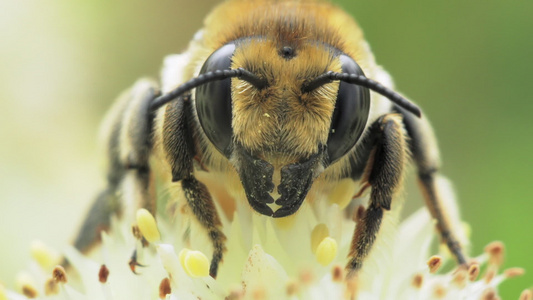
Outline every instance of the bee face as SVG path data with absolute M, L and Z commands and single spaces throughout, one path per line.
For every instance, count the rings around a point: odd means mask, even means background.
M 281 196 L 275 201 L 277 205 L 287 204 L 291 209 L 273 216 L 283 216 L 295 212 L 304 199 L 315 178 L 332 162 L 343 156 L 353 147 L 364 130 L 368 116 L 370 103 L 369 90 L 363 87 L 336 82 L 327 83 L 308 91 L 304 89 L 305 84 L 327 71 L 342 71 L 363 74 L 356 62 L 331 45 L 298 39 L 290 40 L 270 39 L 266 37 L 252 37 L 228 43 L 217 50 L 207 59 L 202 68 L 201 74 L 218 70 L 243 68 L 256 76 L 264 83 L 259 84 L 235 78 L 209 83 L 198 88 L 196 95 L 196 105 L 198 116 L 204 132 L 214 146 L 232 162 L 239 174 L 248 198 L 253 207 L 263 214 L 272 215 L 272 211 L 266 204 L 273 203 L 276 197 Z M 296 180 L 305 183 L 292 191 L 288 191 L 288 185 L 293 185 Z M 282 173 L 275 184 L 272 179 L 276 171 Z M 258 168 L 257 164 L 262 164 L 265 168 Z

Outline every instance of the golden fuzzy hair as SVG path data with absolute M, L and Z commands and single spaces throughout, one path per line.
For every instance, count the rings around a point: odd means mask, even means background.
M 340 9 L 325 1 L 231 0 L 220 4 L 206 19 L 199 50 L 193 58 L 193 64 L 200 64 L 211 53 L 230 42 L 239 43 L 232 59 L 232 68 L 242 67 L 268 81 L 268 87 L 262 90 L 258 90 L 248 83 L 237 79 L 232 80 L 233 119 L 232 125 L 236 142 L 240 143 L 258 156 L 271 155 L 277 157 L 282 156 L 292 162 L 316 153 L 319 144 L 326 145 L 339 82 L 330 83 L 310 93 L 302 94 L 301 84 L 327 71 L 341 71 L 341 64 L 334 53 L 342 52 L 350 56 L 364 68 L 364 62 L 367 58 L 362 32 L 352 18 Z M 295 52 L 292 58 L 283 57 L 279 53 L 283 47 L 291 47 Z M 194 73 L 192 65 L 188 73 Z

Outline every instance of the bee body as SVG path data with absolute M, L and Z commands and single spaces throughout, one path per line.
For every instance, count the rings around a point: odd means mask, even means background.
M 93 243 L 95 229 L 107 224 L 109 215 L 135 207 L 153 208 L 156 202 L 154 177 L 167 184 L 175 194 L 181 194 L 195 217 L 206 230 L 214 248 L 210 273 L 214 277 L 225 250 L 225 237 L 214 201 L 218 199 L 225 214 L 231 218 L 236 201 L 247 201 L 252 209 L 266 217 L 280 218 L 296 213 L 304 200 L 312 204 L 315 195 L 329 195 L 329 201 L 347 207 L 354 195 L 371 188 L 368 207 L 354 234 L 347 269 L 351 275 L 359 269 L 375 238 L 385 211 L 390 210 L 392 199 L 400 187 L 409 153 L 413 154 L 429 207 L 446 242 L 461 264 L 464 257 L 447 221 L 435 178 L 439 165 L 437 147 L 430 127 L 416 106 L 392 91 L 392 82 L 388 74 L 377 65 L 360 29 L 353 19 L 337 7 L 322 1 L 305 1 L 231 0 L 219 5 L 206 19 L 204 29 L 197 33 L 185 53 L 169 56 L 165 61 L 160 84 L 145 80 L 140 81 L 116 103 L 104 127 L 108 158 L 108 186 L 98 198 L 75 244 L 81 250 Z M 126 204 L 117 198 L 117 191 L 133 193 L 136 204 Z

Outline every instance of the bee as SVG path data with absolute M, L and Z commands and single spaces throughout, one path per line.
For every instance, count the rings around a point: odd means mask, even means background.
M 98 239 L 100 230 L 109 227 L 111 215 L 123 213 L 132 207 L 142 207 L 154 212 L 156 205 L 156 174 L 163 174 L 160 181 L 183 194 L 191 212 L 204 229 L 213 247 L 210 275 L 215 277 L 225 251 L 225 237 L 215 202 L 221 189 L 235 201 L 247 201 L 251 209 L 267 218 L 282 218 L 295 214 L 310 194 L 346 188 L 342 183 L 349 180 L 355 188 L 336 202 L 351 203 L 352 197 L 370 191 L 368 204 L 355 229 L 346 266 L 348 276 L 355 275 L 372 247 L 383 219 L 401 186 L 407 162 L 411 159 L 417 167 L 420 186 L 441 238 L 460 264 L 466 264 L 466 258 L 447 217 L 439 175 L 440 163 L 437 143 L 430 125 L 417 106 L 393 90 L 389 75 L 377 64 L 360 28 L 347 13 L 325 1 L 228 0 L 217 6 L 206 19 L 203 29 L 197 33 L 184 53 L 167 58 L 160 82 L 144 79 L 139 81 L 115 103 L 104 124 L 107 161 L 107 187 L 98 195 L 74 243 L 79 250 L 89 249 Z M 121 194 L 133 194 L 136 203 L 124 203 Z

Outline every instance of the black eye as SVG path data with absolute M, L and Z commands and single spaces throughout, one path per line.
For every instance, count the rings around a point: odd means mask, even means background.
M 364 130 L 368 117 L 370 106 L 370 94 L 367 88 L 357 85 L 341 82 L 339 86 L 335 108 L 332 118 L 330 132 L 327 143 L 330 164 L 334 162 L 346 154 L 357 142 Z M 364 73 L 355 61 L 346 55 L 340 55 L 340 59 L 342 64 L 342 72 L 345 73 L 364 75 Z
M 199 120 L 204 132 L 214 146 L 222 153 L 228 157 L 231 153 L 229 148 L 232 137 L 232 126 L 231 128 L 232 116 L 231 85 L 231 78 L 215 81 L 199 86 L 196 90 L 196 108 Z M 200 75 L 209 72 L 219 70 L 226 70 L 231 68 L 232 57 L 235 49 L 235 44 L 231 43 L 220 48 L 212 53 L 201 68 Z

